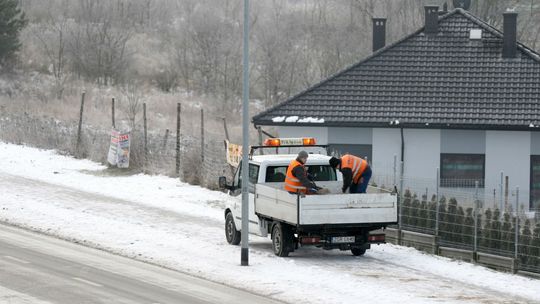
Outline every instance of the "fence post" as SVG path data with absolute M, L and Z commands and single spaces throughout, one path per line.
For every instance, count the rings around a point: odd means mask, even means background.
M 258 136 L 259 141 L 259 145 L 262 146 L 263 144 L 263 139 L 262 128 L 259 126 L 257 126 Z M 259 151 L 261 155 L 264 155 L 264 149 L 260 149 L 260 151 Z
M 509 191 L 509 177 L 507 176 L 505 176 L 505 190 L 504 188 L 505 194 L 504 193 L 505 197 L 504 203 L 506 209 L 507 208 L 509 207 L 508 203 Z
M 180 136 L 181 116 L 181 104 L 177 102 L 177 119 L 176 138 L 176 173 L 177 177 L 180 177 Z
M 394 154 L 393 171 L 393 186 L 396 187 L 397 185 L 397 156 L 398 155 Z
M 500 176 L 500 208 L 501 214 L 503 214 L 505 209 L 504 208 L 503 188 L 504 184 L 503 185 L 504 175 L 503 171 L 501 171 Z
M 170 130 L 168 129 L 167 128 L 165 134 L 164 139 L 162 145 L 162 150 L 165 150 L 166 147 L 168 142 L 168 138 Z
M 475 262 L 477 258 L 477 254 L 478 234 L 478 212 L 479 206 L 478 194 L 479 182 L 475 180 L 475 189 L 474 210 L 474 228 L 473 249 L 473 258 Z
M 111 106 L 112 113 L 111 111 L 112 123 L 112 127 L 115 128 L 115 99 L 113 96 Z
M 201 107 L 201 163 L 204 163 L 204 146 L 205 148 L 204 141 L 204 111 Z
M 147 116 L 146 103 L 143 103 L 143 115 L 144 133 L 144 154 L 145 160 L 144 158 L 145 166 L 147 161 L 148 155 L 147 134 Z
M 435 236 L 438 237 L 439 235 L 439 226 L 440 216 L 439 212 L 440 204 L 440 195 L 439 191 L 440 179 L 440 168 L 437 168 L 437 176 L 436 181 L 437 185 L 436 186 L 436 213 L 435 232 Z
M 403 215 L 402 209 L 404 197 L 403 189 L 404 177 L 403 173 L 404 169 L 404 164 L 403 159 L 400 164 L 400 188 L 398 200 L 399 204 L 398 205 L 398 241 L 397 239 L 398 245 L 402 245 L 402 235 L 401 231 L 402 227 L 402 213 Z
M 77 136 L 76 148 L 76 152 L 77 156 L 80 152 L 80 148 L 81 140 L 83 114 L 85 97 L 85 91 L 83 91 L 81 97 L 81 102 L 79 120 Z
M 516 196 L 515 215 L 515 258 L 517 262 L 518 257 L 518 253 L 519 233 L 519 216 L 518 212 L 519 202 L 519 186 L 516 186 Z
M 515 216 L 515 247 L 514 260 L 512 272 L 516 274 L 519 268 L 519 234 L 520 230 L 519 223 L 519 186 L 516 186 L 516 195 Z

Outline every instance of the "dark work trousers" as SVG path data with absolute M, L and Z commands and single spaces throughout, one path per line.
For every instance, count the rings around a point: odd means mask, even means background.
M 367 187 L 372 175 L 372 171 L 369 165 L 368 165 L 363 173 L 362 172 L 361 178 L 363 181 L 357 184 L 353 182 L 350 187 L 350 193 L 366 193 Z

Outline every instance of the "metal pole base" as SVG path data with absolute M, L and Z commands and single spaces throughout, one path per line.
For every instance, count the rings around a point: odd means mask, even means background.
M 248 259 L 248 248 L 241 248 L 241 266 L 249 266 Z

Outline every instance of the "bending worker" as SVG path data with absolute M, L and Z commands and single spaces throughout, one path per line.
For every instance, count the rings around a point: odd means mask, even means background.
M 359 157 L 347 154 L 339 158 L 332 157 L 329 161 L 330 165 L 334 168 L 338 168 L 343 176 L 343 185 L 342 190 L 344 194 L 350 187 L 350 193 L 366 193 L 367 187 L 370 179 L 372 175 L 372 171 L 367 161 Z
M 290 163 L 287 169 L 284 187 L 286 191 L 292 194 L 300 193 L 303 194 L 315 194 L 322 188 L 318 187 L 315 183 L 308 178 L 308 174 L 305 166 L 308 157 L 308 153 L 304 151 L 299 151 L 297 158 Z

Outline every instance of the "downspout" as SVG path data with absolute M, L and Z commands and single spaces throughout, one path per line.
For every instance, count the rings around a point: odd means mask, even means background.
M 404 137 L 404 129 L 402 128 L 400 128 L 401 140 L 401 159 L 400 157 L 401 162 L 400 177 L 400 193 L 402 196 L 403 187 L 404 169 L 404 152 L 405 148 Z

